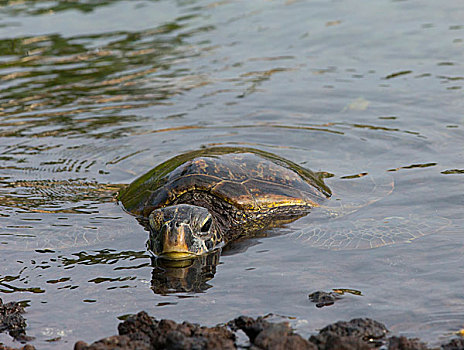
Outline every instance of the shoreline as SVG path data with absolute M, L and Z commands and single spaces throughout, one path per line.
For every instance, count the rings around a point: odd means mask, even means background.
M 74 350 L 96 350 L 117 349 L 121 350 L 140 349 L 183 349 L 187 350 L 202 349 L 249 349 L 258 350 L 263 349 L 322 350 L 337 350 L 372 349 L 376 348 L 394 350 L 433 350 L 438 349 L 447 350 L 464 349 L 464 338 L 457 335 L 439 347 L 429 347 L 419 339 L 395 335 L 390 333 L 386 326 L 380 322 L 369 318 L 358 318 L 347 321 L 339 321 L 322 328 L 319 333 L 306 339 L 294 331 L 288 322 L 271 322 L 266 319 L 271 315 L 255 317 L 240 316 L 225 323 L 210 327 L 203 326 L 185 321 L 181 323 L 166 319 L 159 320 L 149 315 L 143 310 L 138 313 L 129 316 L 118 325 L 118 334 L 106 337 L 89 344 L 83 341 L 77 341 L 74 345 Z M 26 335 L 26 321 L 23 316 L 24 308 L 17 302 L 3 303 L 0 298 L 0 332 L 7 332 L 16 340 L 26 345 L 16 348 L 0 344 L 0 350 L 32 350 L 37 349 L 32 345 L 27 343 L 35 338 Z

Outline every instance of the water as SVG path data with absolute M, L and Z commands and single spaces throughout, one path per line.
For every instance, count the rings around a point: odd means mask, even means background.
M 464 7 L 460 1 L 387 1 L 367 4 L 358 0 L 328 1 L 279 1 L 73 1 L 3 1 L 0 10 L 0 296 L 4 301 L 19 300 L 26 302 L 28 332 L 37 348 L 70 348 L 76 340 L 93 341 L 116 332 L 118 317 L 144 310 L 157 317 L 213 325 L 243 314 L 253 316 L 272 313 L 291 318 L 292 325 L 302 334 L 310 334 L 330 322 L 368 316 L 385 323 L 395 333 L 418 337 L 436 346 L 464 326 L 464 312 L 461 281 L 463 277 L 464 132 L 463 97 Z M 118 189 L 161 162 L 184 151 L 215 145 L 248 146 L 272 152 L 316 171 L 325 171 L 334 175 L 325 181 L 335 193 L 328 205 L 334 217 L 317 211 L 298 221 L 236 245 L 200 273 L 202 279 L 194 286 L 177 286 L 177 292 L 158 288 L 163 278 L 178 282 L 187 268 L 168 269 L 164 276 L 145 250 L 147 232 L 112 199 Z M 385 228 L 403 233 L 399 240 L 375 249 L 338 250 L 318 248 L 309 237 L 315 232 L 350 232 L 354 236 L 376 234 Z M 348 295 L 330 307 L 318 309 L 306 297 L 311 291 L 349 288 L 361 291 L 364 296 Z M 12 344 L 8 335 L 0 334 L 0 342 Z

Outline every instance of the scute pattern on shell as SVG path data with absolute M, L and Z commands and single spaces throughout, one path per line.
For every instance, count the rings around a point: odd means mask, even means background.
M 270 153 L 247 148 L 228 148 L 224 147 L 191 152 L 167 161 L 140 178 L 133 183 L 120 195 L 120 199 L 128 210 L 137 215 L 147 216 L 153 209 L 168 206 L 188 191 L 207 192 L 243 211 L 265 212 L 272 208 L 283 206 L 316 206 L 330 195 L 330 191 L 316 174 L 291 162 Z

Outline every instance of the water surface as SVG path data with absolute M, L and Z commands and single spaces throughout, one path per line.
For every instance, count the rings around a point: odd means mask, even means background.
M 385 323 L 393 332 L 439 344 L 464 326 L 464 312 L 461 281 L 463 268 L 464 140 L 463 93 L 464 7 L 460 1 L 387 1 L 367 4 L 357 0 L 331 1 L 125 1 L 54 1 L 3 1 L 0 10 L 0 296 L 4 301 L 17 300 L 26 301 L 28 331 L 38 348 L 69 348 L 77 340 L 93 341 L 116 332 L 118 317 L 144 310 L 157 317 L 213 325 L 243 314 L 253 316 L 271 313 L 292 318 L 291 323 L 301 334 L 311 334 L 330 322 L 368 316 Z M 253 147 L 272 152 L 316 171 L 324 171 L 333 175 L 325 181 L 335 191 L 328 210 L 317 210 L 301 220 L 269 231 L 267 236 L 238 243 L 201 271 L 198 283 L 189 286 L 176 284 L 183 277 L 180 268 L 163 275 L 146 250 L 147 232 L 112 199 L 117 190 L 161 162 L 184 151 L 218 145 Z M 354 238 L 399 232 L 401 239 L 377 241 L 382 247 L 371 249 L 326 249 L 315 241 L 328 232 L 351 233 Z M 350 288 L 362 291 L 363 296 L 348 295 L 332 306 L 318 309 L 306 297 L 311 291 Z M 0 341 L 11 345 L 9 335 L 0 334 Z M 165 288 L 169 276 L 173 288 Z

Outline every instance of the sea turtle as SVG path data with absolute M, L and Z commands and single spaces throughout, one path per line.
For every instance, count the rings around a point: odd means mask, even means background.
M 371 206 L 360 214 L 359 209 L 377 202 L 392 192 L 395 185 L 388 176 L 381 176 L 380 180 L 366 173 L 343 177 L 331 184 L 336 194 L 331 200 L 332 192 L 323 180 L 332 174 L 314 172 L 274 154 L 252 148 L 230 147 L 214 147 L 188 152 L 165 161 L 120 191 L 118 198 L 127 211 L 137 216 L 150 232 L 149 249 L 157 256 L 173 260 L 186 259 L 213 251 L 243 236 L 248 236 L 269 228 L 293 221 L 313 211 L 308 221 L 300 220 L 302 227 L 293 224 L 293 235 L 314 247 L 333 249 L 367 249 L 400 242 L 407 242 L 431 232 L 437 231 L 449 225 L 448 220 L 435 216 L 424 217 L 400 208 L 400 216 L 392 216 L 381 207 Z
M 318 206 L 331 195 L 330 189 L 324 184 L 322 176 L 274 154 L 251 148 L 217 147 L 189 152 L 175 157 L 161 164 L 136 180 L 119 193 L 118 198 L 127 210 L 148 222 L 150 233 L 149 248 L 155 255 L 170 259 L 185 259 L 214 250 L 241 236 L 250 234 L 272 226 L 291 221 L 307 214 L 311 208 Z

